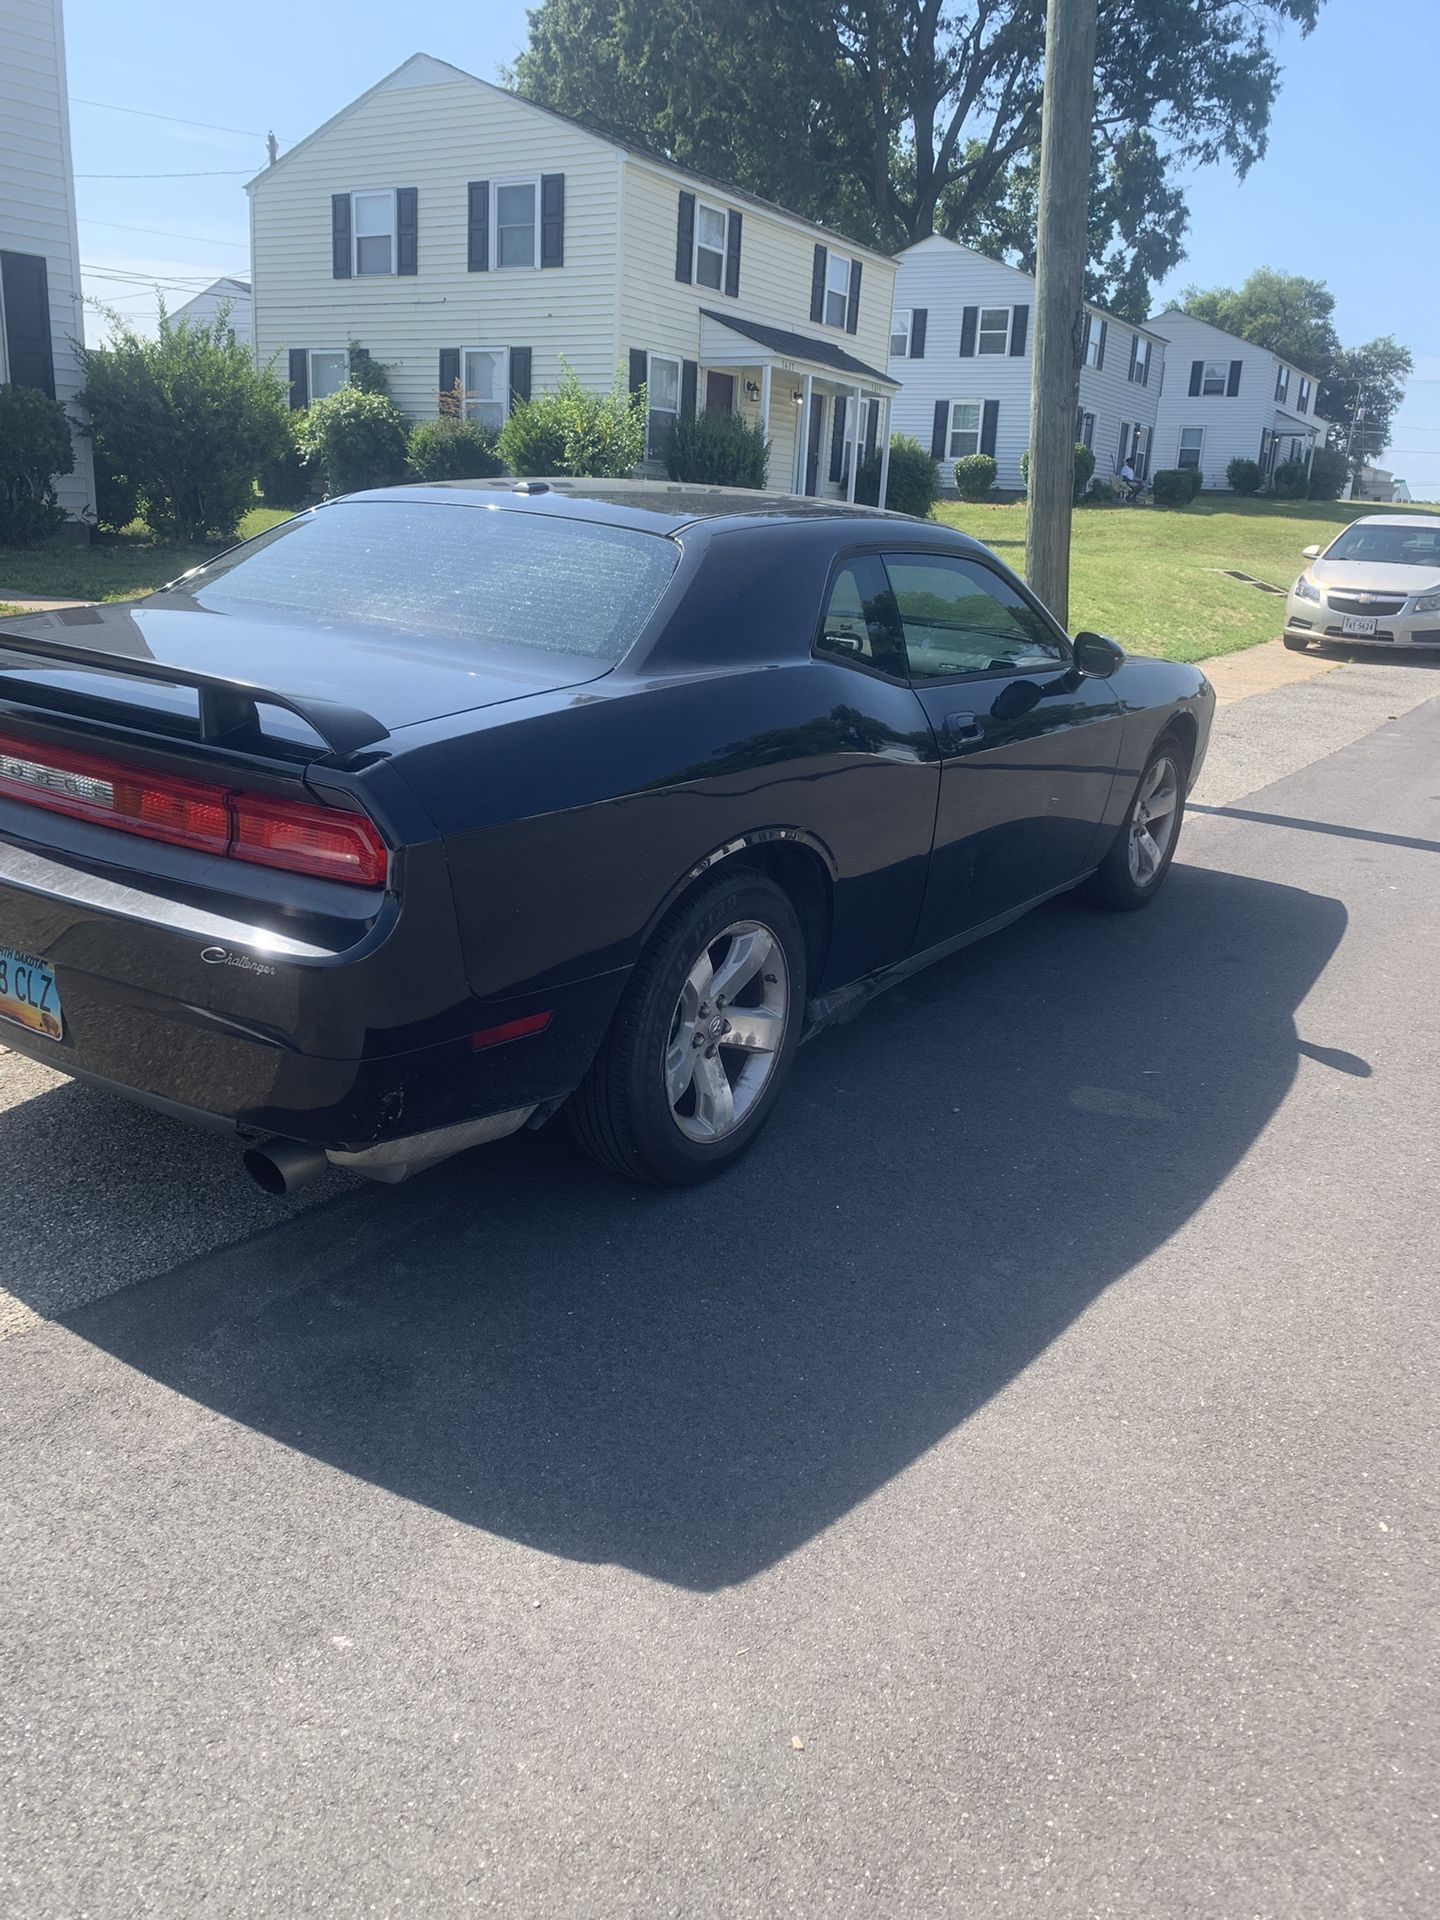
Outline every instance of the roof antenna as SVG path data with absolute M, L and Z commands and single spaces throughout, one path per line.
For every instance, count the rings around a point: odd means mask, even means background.
M 269 165 L 274 166 L 278 157 L 278 143 L 272 129 L 267 134 L 266 142 Z

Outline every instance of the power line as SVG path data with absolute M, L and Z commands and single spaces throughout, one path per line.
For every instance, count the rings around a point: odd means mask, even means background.
M 231 176 L 249 174 L 254 170 L 250 166 L 242 168 L 165 172 L 117 173 L 75 173 L 75 179 L 120 180 L 145 179 L 170 179 Z
M 234 247 L 237 243 L 231 240 L 218 240 L 212 237 L 182 233 L 171 230 L 158 229 L 98 219 L 90 216 L 79 216 L 79 224 L 91 224 L 123 231 L 146 234 L 213 246 Z
M 187 126 L 263 140 L 267 136 L 252 129 L 239 129 L 185 119 L 114 103 L 102 102 L 71 95 L 71 103 L 124 113 Z

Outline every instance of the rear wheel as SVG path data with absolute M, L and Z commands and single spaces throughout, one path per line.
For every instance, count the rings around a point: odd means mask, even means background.
M 1110 849 L 1090 883 L 1090 896 L 1096 903 L 1114 911 L 1132 911 L 1149 904 L 1158 892 L 1173 860 L 1182 824 L 1188 760 L 1176 740 L 1167 735 L 1159 742 L 1141 776 L 1127 816 Z
M 566 1109 L 573 1134 L 583 1149 L 608 1169 L 658 1184 L 685 1185 L 707 1178 L 732 1163 L 753 1142 L 773 1108 L 799 1042 L 806 988 L 805 943 L 794 909 L 784 892 L 764 875 L 741 871 L 685 898 L 667 915 L 638 964 L 592 1070 Z
M 1287 650 L 1296 651 L 1306 651 L 1309 643 L 1306 637 L 1284 633 L 1282 637 L 1283 645 Z

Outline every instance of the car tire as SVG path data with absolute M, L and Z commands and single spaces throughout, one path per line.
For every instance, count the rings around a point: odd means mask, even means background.
M 607 1169 L 648 1183 L 680 1187 L 702 1181 L 725 1169 L 749 1148 L 767 1121 L 791 1068 L 801 1034 L 806 994 L 806 948 L 798 918 L 786 893 L 762 873 L 741 868 L 687 894 L 667 913 L 637 963 L 599 1053 L 566 1110 L 572 1135 L 585 1152 Z
M 1283 646 L 1286 650 L 1303 652 L 1307 650 L 1309 642 L 1306 638 L 1285 633 L 1282 637 Z
M 1183 823 L 1189 757 L 1178 740 L 1168 733 L 1157 743 L 1142 772 L 1123 823 L 1105 857 L 1087 885 L 1087 896 L 1098 906 L 1116 912 L 1134 911 L 1149 905 L 1160 890 L 1172 862 Z M 1174 802 L 1167 814 L 1149 814 L 1149 806 L 1168 796 Z M 1149 831 L 1150 821 L 1169 820 L 1169 831 L 1163 838 Z M 1145 815 L 1137 834 L 1137 816 Z

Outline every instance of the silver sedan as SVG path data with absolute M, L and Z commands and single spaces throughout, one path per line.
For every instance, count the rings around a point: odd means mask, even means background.
M 1302 550 L 1308 565 L 1289 590 L 1283 639 L 1286 648 L 1303 651 L 1310 642 L 1344 642 L 1393 648 L 1440 648 L 1440 515 L 1372 515 L 1351 522 L 1323 551 L 1316 545 Z

